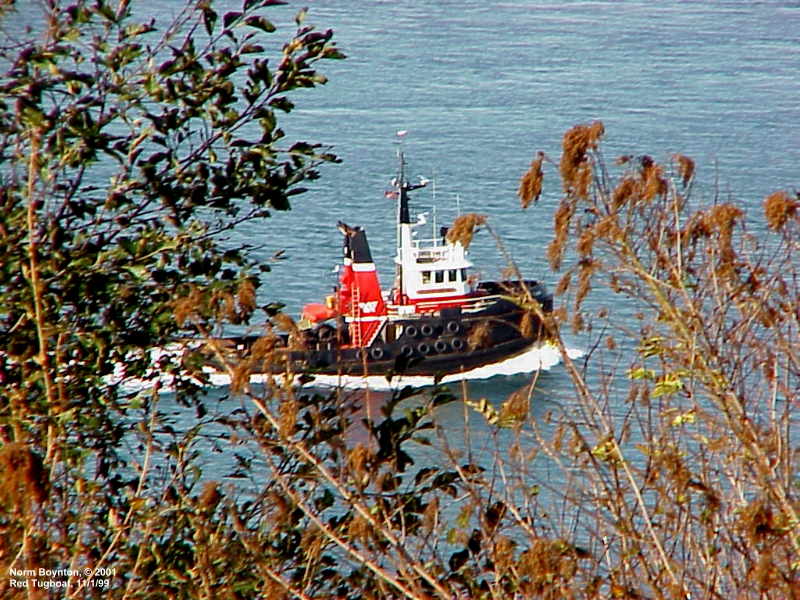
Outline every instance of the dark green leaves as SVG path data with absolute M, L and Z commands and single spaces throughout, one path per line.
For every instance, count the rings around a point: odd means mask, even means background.
M 202 14 L 202 18 L 204 26 L 208 35 L 211 35 L 218 20 L 218 14 L 213 10 L 208 2 L 201 2 L 198 7 Z
M 246 19 L 245 22 L 246 25 L 258 29 L 267 33 L 271 33 L 277 30 L 274 24 L 265 18 L 261 16 L 251 16 Z
M 225 28 L 229 28 L 234 24 L 241 19 L 243 13 L 239 12 L 233 12 L 233 11 L 225 14 L 223 18 L 223 24 Z
M 228 496 L 214 484 L 201 494 L 191 491 L 199 480 L 197 440 L 214 411 L 199 400 L 200 385 L 207 381 L 197 352 L 163 353 L 179 340 L 227 327 L 248 325 L 257 307 L 274 316 L 283 306 L 258 287 L 270 265 L 256 260 L 250 246 L 230 240 L 230 231 L 243 223 L 266 219 L 272 209 L 289 210 L 289 198 L 300 198 L 323 163 L 337 158 L 316 144 L 285 142 L 275 113 L 293 108 L 292 90 L 323 82 L 317 63 L 335 46 L 330 36 L 314 37 L 310 26 L 289 33 L 271 63 L 265 55 L 277 30 L 266 11 L 281 2 L 245 0 L 240 11 L 216 12 L 213 0 L 190 1 L 174 22 L 153 21 L 143 0 L 54 0 L 40 5 L 47 19 L 0 48 L 0 157 L 4 175 L 0 195 L 0 406 L 5 442 L 20 443 L 48 461 L 45 475 L 56 473 L 52 493 L 26 514 L 9 510 L 0 497 L 0 525 L 11 548 L 21 548 L 34 516 L 40 564 L 71 565 L 88 545 L 104 553 L 113 539 L 115 563 L 120 572 L 137 574 L 132 596 L 169 597 L 185 586 L 199 549 L 209 549 L 203 527 L 221 513 Z M 167 384 L 174 393 L 166 402 L 170 407 L 190 405 L 198 426 L 184 436 L 158 395 Z M 304 416 L 302 433 L 320 445 L 342 433 L 337 412 L 328 411 L 337 424 L 322 431 Z M 226 533 L 225 552 L 207 562 L 224 578 L 228 557 L 247 555 Z M 257 466 L 250 452 L 235 453 L 236 476 L 249 476 Z M 251 596 L 259 586 L 238 580 L 207 593 L 227 596 L 234 587 Z M 289 556 L 299 552 L 292 531 L 272 545 L 286 548 Z M 322 512 L 333 505 L 333 497 L 320 491 L 313 505 Z M 280 247 L 281 241 L 262 228 L 264 243 Z M 162 472 L 147 471 L 149 456 Z M 334 565 L 329 556 L 319 560 L 330 570 Z M 247 506 L 224 506 L 235 514 Z M 128 532 L 149 532 L 134 540 Z

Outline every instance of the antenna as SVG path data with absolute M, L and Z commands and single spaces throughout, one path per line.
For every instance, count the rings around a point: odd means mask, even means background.
M 432 210 L 433 216 L 432 221 L 432 237 L 434 240 L 434 245 L 439 246 L 439 237 L 437 229 L 437 208 L 435 202 Z
M 402 155 L 403 149 L 403 144 L 405 136 L 408 134 L 408 130 L 400 130 L 396 132 L 395 137 L 396 137 L 395 142 L 398 146 L 398 152 Z
M 404 147 L 404 137 L 408 134 L 408 130 L 398 130 L 395 135 L 396 139 L 395 142 L 398 147 L 397 156 L 398 154 L 399 165 L 400 169 L 398 187 L 402 189 L 405 183 L 405 170 Z

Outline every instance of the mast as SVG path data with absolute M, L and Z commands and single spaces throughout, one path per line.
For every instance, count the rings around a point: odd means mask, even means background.
M 400 166 L 398 200 L 398 225 L 403 224 L 410 224 L 410 215 L 407 191 L 411 189 L 416 189 L 416 186 L 414 187 L 409 186 L 405 178 L 405 162 L 403 150 L 399 148 L 398 153 Z
M 394 193 L 397 199 L 397 280 L 398 298 L 402 298 L 405 292 L 403 284 L 403 265 L 412 258 L 412 240 L 411 223 L 408 192 L 424 187 L 428 182 L 411 185 L 406 179 L 406 166 L 402 143 L 407 130 L 397 131 L 398 143 L 398 149 L 399 171 L 398 176 L 393 182 L 395 188 Z
M 397 199 L 397 213 L 396 238 L 398 257 L 400 257 L 402 245 L 401 237 L 401 224 L 410 224 L 410 214 L 406 189 L 405 170 L 405 161 L 403 147 L 403 139 L 407 132 L 406 130 L 397 131 L 398 145 L 397 154 L 399 165 L 399 169 L 398 176 L 392 181 L 394 188 L 393 192 Z

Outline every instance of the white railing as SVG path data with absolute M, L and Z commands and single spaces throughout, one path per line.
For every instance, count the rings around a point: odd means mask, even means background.
M 414 257 L 417 261 L 448 260 L 461 261 L 465 260 L 464 252 L 462 246 L 439 244 L 435 244 L 435 240 L 413 240 L 412 250 Z

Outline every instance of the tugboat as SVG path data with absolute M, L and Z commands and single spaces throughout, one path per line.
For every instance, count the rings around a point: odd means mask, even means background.
M 462 241 L 450 239 L 447 228 L 440 229 L 438 238 L 417 241 L 413 235 L 409 193 L 426 185 L 426 180 L 413 184 L 406 180 L 404 154 L 399 150 L 399 174 L 385 195 L 397 200 L 397 239 L 396 270 L 393 288 L 385 291 L 381 288 L 365 230 L 338 222 L 343 238 L 343 261 L 339 268 L 338 284 L 325 302 L 308 304 L 303 308 L 300 325 L 290 324 L 291 333 L 225 338 L 223 348 L 233 364 L 248 363 L 251 374 L 285 373 L 344 376 L 375 376 L 413 375 L 441 377 L 496 363 L 520 354 L 548 339 L 540 317 L 552 310 L 552 297 L 541 283 L 532 280 L 478 281 Z M 537 301 L 541 309 L 537 315 L 520 307 L 520 298 Z

